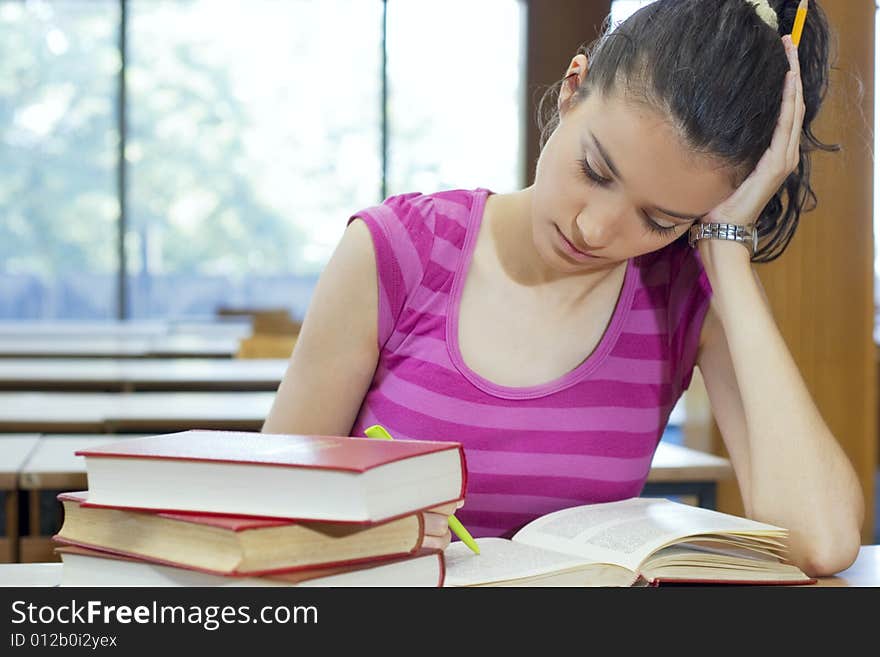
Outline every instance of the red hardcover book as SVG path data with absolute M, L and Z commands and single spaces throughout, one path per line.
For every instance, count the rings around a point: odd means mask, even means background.
M 413 554 L 395 558 L 379 559 L 355 565 L 317 568 L 286 573 L 277 573 L 266 577 L 231 576 L 200 569 L 195 569 L 76 546 L 63 546 L 56 549 L 63 561 L 61 587 L 200 587 L 204 586 L 263 587 L 317 586 L 326 587 L 443 587 L 445 575 L 443 554 L 440 550 L 422 549 Z
M 85 457 L 89 486 L 89 506 L 259 517 L 361 523 L 381 522 L 464 498 L 466 487 L 466 460 L 460 442 L 398 440 L 388 441 L 353 437 L 269 434 L 250 432 L 192 430 L 175 433 L 127 439 L 76 452 Z
M 424 536 L 424 523 L 421 514 L 412 514 L 382 523 L 367 525 L 326 522 L 307 522 L 271 519 L 256 519 L 226 516 L 139 511 L 86 506 L 87 492 L 71 492 L 57 495 L 64 508 L 64 523 L 53 539 L 58 543 L 109 551 L 119 554 L 231 575 L 259 576 L 281 571 L 345 565 L 413 553 L 421 547 Z

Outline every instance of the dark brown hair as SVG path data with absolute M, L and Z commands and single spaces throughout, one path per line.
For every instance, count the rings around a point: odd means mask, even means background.
M 689 148 L 729 169 L 738 185 L 753 169 L 769 145 L 779 117 L 785 78 L 789 65 L 780 36 L 791 33 L 799 0 L 769 0 L 778 17 L 778 30 L 773 30 L 746 0 L 655 0 L 614 28 L 607 19 L 601 36 L 593 45 L 579 49 L 589 60 L 589 74 L 570 102 L 579 102 L 595 91 L 608 95 L 619 91 L 630 101 L 645 104 L 669 118 Z M 758 217 L 759 248 L 752 261 L 769 262 L 781 255 L 794 235 L 801 213 L 815 208 L 818 201 L 810 183 L 810 151 L 839 151 L 839 145 L 822 143 L 812 132 L 812 125 L 828 89 L 830 30 L 825 14 L 816 0 L 812 0 L 798 50 L 805 105 L 799 164 Z M 556 102 L 561 82 L 546 91 L 538 108 L 542 147 L 559 122 Z

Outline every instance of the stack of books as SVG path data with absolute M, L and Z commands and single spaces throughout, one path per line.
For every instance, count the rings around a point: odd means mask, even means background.
M 59 494 L 64 510 L 64 523 L 54 538 L 63 562 L 61 586 L 444 586 L 445 570 L 442 551 L 423 549 L 424 527 L 421 512 L 437 505 L 464 499 L 467 466 L 460 443 L 424 441 L 383 441 L 361 438 L 193 430 L 124 440 L 77 452 L 86 459 L 89 490 Z

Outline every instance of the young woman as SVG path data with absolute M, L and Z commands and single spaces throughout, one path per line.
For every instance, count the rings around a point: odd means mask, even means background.
M 776 258 L 787 247 L 807 200 L 815 201 L 809 181 L 809 151 L 826 147 L 809 130 L 827 86 L 829 30 L 822 9 L 813 1 L 798 50 L 789 38 L 798 0 L 657 0 L 602 37 L 592 51 L 576 54 L 565 72 L 532 186 L 500 195 L 484 189 L 402 194 L 355 214 L 317 286 L 297 345 L 263 431 L 363 436 L 365 427 L 379 422 L 398 438 L 460 441 L 465 447 L 469 476 L 466 504 L 456 515 L 474 536 L 508 535 L 533 518 L 559 508 L 639 495 L 670 413 L 698 365 L 734 468 L 748 517 L 789 528 L 794 561 L 812 576 L 834 573 L 852 564 L 859 547 L 864 505 L 855 472 L 818 411 L 777 328 L 751 263 Z M 425 514 L 431 545 L 444 547 L 450 539 L 443 508 Z

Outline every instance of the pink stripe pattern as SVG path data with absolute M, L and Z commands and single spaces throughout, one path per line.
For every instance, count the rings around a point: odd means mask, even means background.
M 459 305 L 489 189 L 450 190 L 428 195 L 412 193 L 391 197 L 379 206 L 364 209 L 352 216 L 365 222 L 373 238 L 379 285 L 379 364 L 350 434 L 359 437 L 369 425 L 380 423 L 398 438 L 458 441 L 464 446 L 468 471 L 468 487 L 464 506 L 456 514 L 474 536 L 510 536 L 526 523 L 545 513 L 574 505 L 610 501 L 639 495 L 645 485 L 653 456 L 672 409 L 689 384 L 696 361 L 700 333 L 712 291 L 698 253 L 680 239 L 660 250 L 630 259 L 615 311 L 598 345 L 586 359 L 557 380 L 530 387 L 508 387 L 491 382 L 469 368 L 460 354 L 457 334 Z

